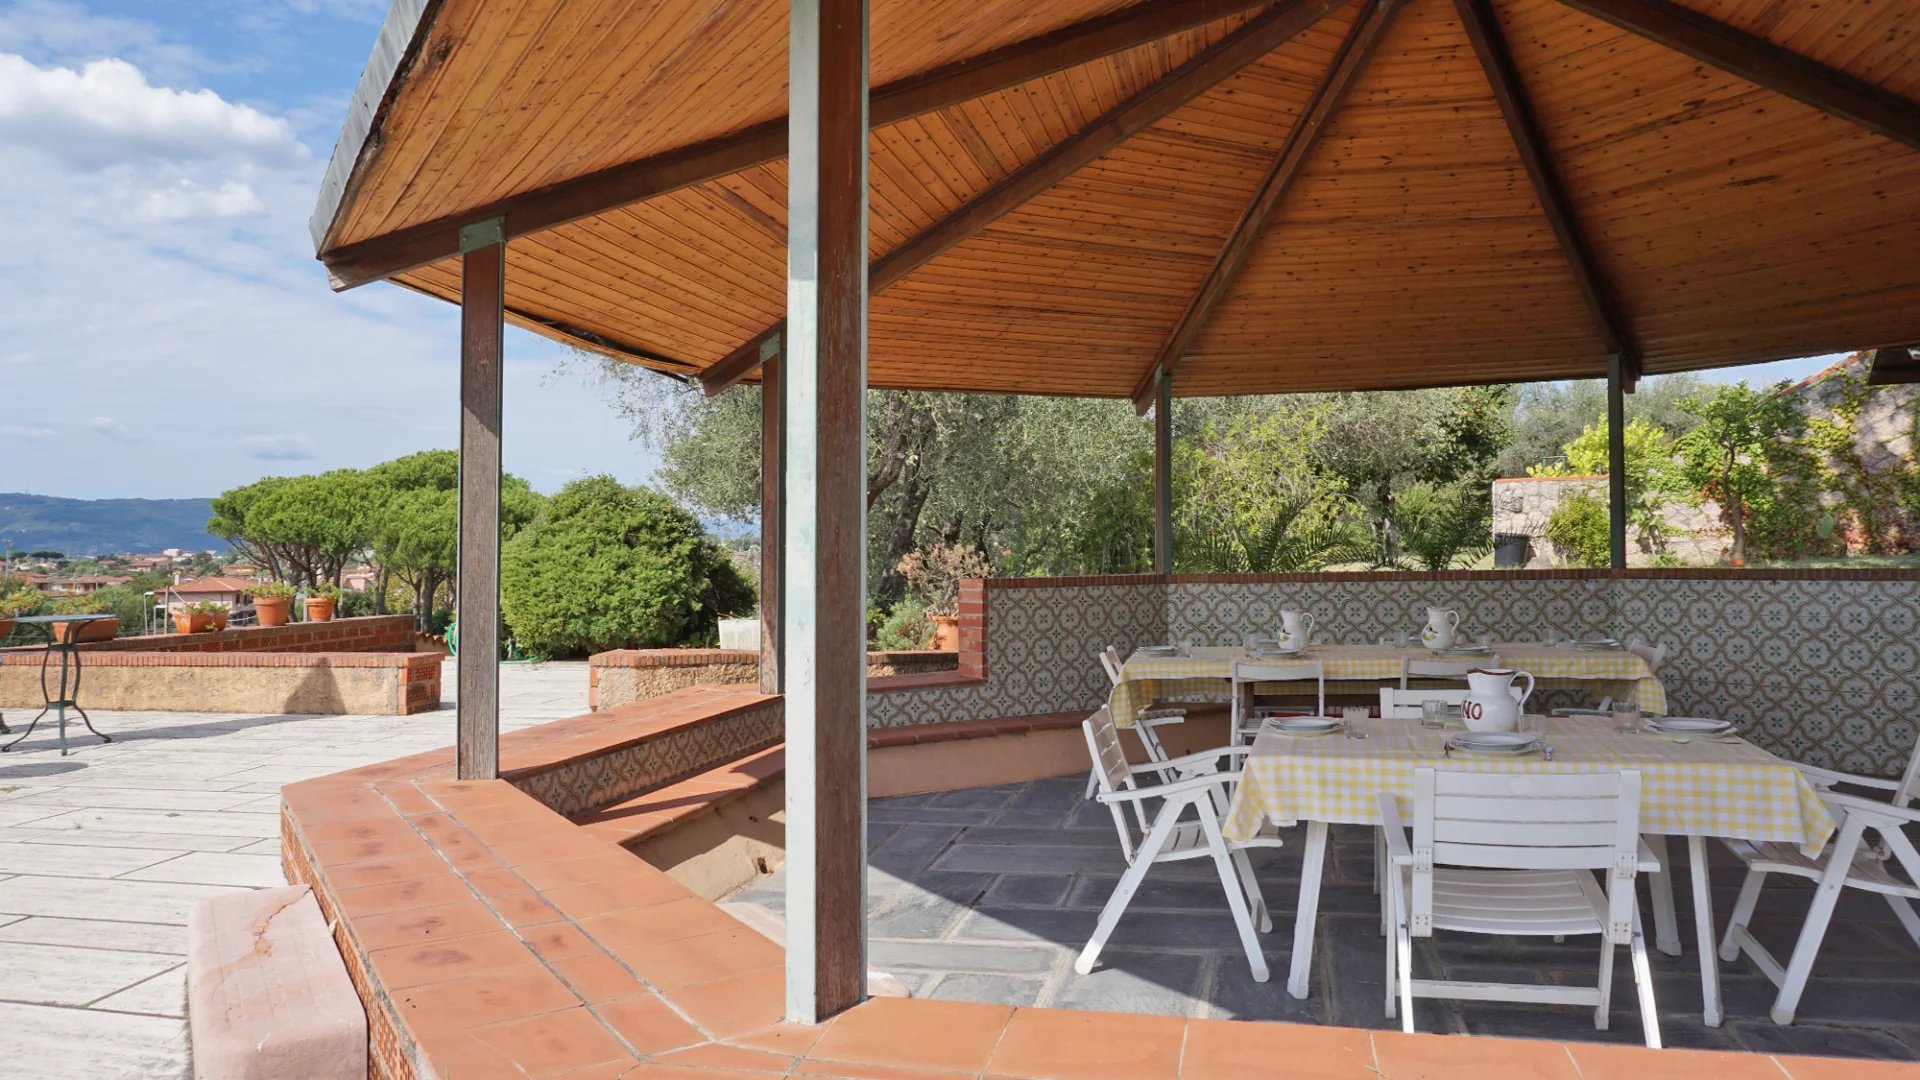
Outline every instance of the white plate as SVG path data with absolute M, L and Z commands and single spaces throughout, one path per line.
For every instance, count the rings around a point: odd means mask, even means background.
M 1292 734 L 1325 734 L 1337 729 L 1343 724 L 1342 718 L 1321 716 L 1288 716 L 1286 717 L 1270 717 L 1264 721 L 1263 726 L 1271 730 Z
M 1733 732 L 1733 725 L 1727 721 L 1703 718 L 1677 717 L 1658 717 L 1645 720 L 1646 729 L 1660 734 L 1700 736 L 1712 736 Z
M 1460 645 L 1445 649 L 1440 649 L 1429 646 L 1427 650 L 1437 655 L 1489 655 L 1494 651 L 1490 645 L 1475 645 Z
M 1181 651 L 1179 646 L 1167 645 L 1142 646 L 1138 651 L 1142 654 L 1152 656 L 1172 656 L 1179 655 Z
M 1530 752 L 1540 745 L 1538 736 L 1530 733 L 1512 732 L 1461 732 L 1450 735 L 1446 745 L 1455 750 L 1516 755 Z
M 1252 655 L 1264 658 L 1276 658 L 1297 657 L 1303 654 L 1306 650 L 1285 647 L 1277 646 L 1262 646 L 1256 647 L 1251 650 Z
M 1618 650 L 1623 647 L 1618 640 L 1609 638 L 1600 638 L 1598 639 L 1571 639 L 1568 643 L 1576 648 L 1594 650 Z

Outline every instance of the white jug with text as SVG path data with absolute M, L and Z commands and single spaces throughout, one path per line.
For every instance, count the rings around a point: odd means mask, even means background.
M 1421 633 L 1422 644 L 1429 649 L 1440 651 L 1450 650 L 1454 645 L 1460 618 L 1459 613 L 1455 610 L 1435 607 L 1428 607 L 1428 620 Z
M 1534 677 L 1528 672 L 1505 669 L 1486 669 L 1474 668 L 1466 674 L 1469 690 L 1462 704 L 1462 717 L 1468 730 L 1476 732 L 1509 732 L 1517 730 L 1525 701 L 1529 698 L 1534 688 Z M 1524 692 L 1513 684 L 1520 678 L 1526 679 Z
M 1281 642 L 1289 648 L 1303 650 L 1309 646 L 1311 635 L 1316 622 L 1310 613 L 1291 610 L 1281 610 L 1282 628 Z

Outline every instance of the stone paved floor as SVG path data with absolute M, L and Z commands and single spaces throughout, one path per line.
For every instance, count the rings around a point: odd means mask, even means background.
M 1266 941 L 1273 982 L 1253 983 L 1210 863 L 1159 866 L 1141 888 L 1092 975 L 1078 976 L 1071 967 L 1124 866 L 1106 807 L 1081 801 L 1085 780 L 1075 778 L 874 801 L 870 806 L 870 963 L 905 980 L 915 996 L 1219 1018 L 1274 1019 L 1383 1028 L 1384 949 L 1371 882 L 1371 839 L 1361 828 L 1334 830 L 1309 1000 L 1297 1001 L 1284 992 L 1298 882 L 1300 829 L 1287 830 L 1288 847 L 1252 856 L 1277 925 Z M 1681 862 L 1681 929 L 1688 951 L 1677 959 L 1655 954 L 1655 986 L 1667 1045 L 1913 1060 L 1920 1056 L 1920 953 L 1878 899 L 1850 895 L 1829 935 L 1796 1025 L 1782 1028 L 1767 1020 L 1773 989 L 1745 960 L 1720 966 L 1727 1022 L 1716 1030 L 1701 1025 L 1699 975 L 1684 873 L 1684 844 L 1674 845 Z M 1420 1030 L 1638 1043 L 1641 1031 L 1625 949 L 1619 953 L 1611 1031 L 1595 1032 L 1591 1009 L 1418 1001 Z M 1592 983 L 1597 944 L 1457 936 L 1420 944 L 1417 971 L 1457 979 Z M 1788 956 L 1809 892 L 1785 884 L 1770 888 L 1753 928 L 1777 955 Z M 1741 871 L 1714 858 L 1716 909 L 1723 918 L 1731 907 Z M 778 874 L 753 883 L 733 899 L 782 907 Z
M 80 731 L 73 754 L 61 759 L 46 720 L 27 741 L 0 758 L 0 1061 L 7 1080 L 104 1080 L 184 1076 L 187 1054 L 183 1020 L 185 921 L 193 901 L 230 890 L 284 884 L 278 857 L 278 790 L 282 784 L 451 744 L 454 713 L 447 704 L 440 711 L 408 717 L 366 716 L 314 717 L 176 712 L 93 712 L 94 725 L 115 739 L 106 745 Z M 503 666 L 503 727 L 509 730 L 577 714 L 586 708 L 587 675 L 585 663 Z M 20 731 L 32 712 L 7 709 L 6 720 Z M 451 665 L 443 682 L 451 698 Z

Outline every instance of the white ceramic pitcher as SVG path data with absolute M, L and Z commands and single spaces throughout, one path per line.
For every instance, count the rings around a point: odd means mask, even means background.
M 1281 641 L 1289 648 L 1303 650 L 1309 647 L 1311 635 L 1315 625 L 1314 617 L 1308 612 L 1283 609 L 1281 613 L 1282 627 Z
M 1462 717 L 1468 730 L 1476 732 L 1508 732 L 1517 730 L 1524 704 L 1534 690 L 1535 680 L 1531 673 L 1509 669 L 1486 669 L 1474 668 L 1466 674 L 1469 690 L 1462 704 Z M 1525 691 L 1520 691 L 1514 684 L 1520 677 L 1526 680 Z
M 1427 623 L 1421 633 L 1422 642 L 1427 648 L 1439 651 L 1449 650 L 1454 646 L 1460 615 L 1456 610 L 1429 606 Z

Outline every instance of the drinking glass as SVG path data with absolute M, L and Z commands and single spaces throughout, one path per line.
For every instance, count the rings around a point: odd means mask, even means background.
M 1444 700 L 1436 699 L 1426 699 L 1422 701 L 1421 723 L 1422 727 L 1432 729 L 1439 729 L 1444 727 L 1448 718 L 1448 706 Z
M 1366 706 L 1342 706 L 1341 712 L 1342 718 L 1349 725 L 1369 719 L 1372 711 Z
M 1640 709 L 1636 706 L 1622 706 L 1613 708 L 1612 714 L 1614 730 L 1618 733 L 1625 734 L 1636 734 L 1640 731 L 1642 716 Z
M 1478 646 L 1483 649 L 1491 648 L 1492 642 L 1492 635 L 1487 632 L 1483 632 L 1478 635 L 1477 642 Z

